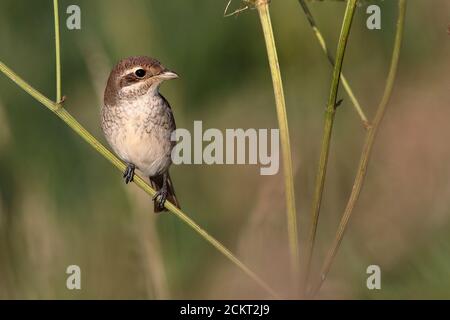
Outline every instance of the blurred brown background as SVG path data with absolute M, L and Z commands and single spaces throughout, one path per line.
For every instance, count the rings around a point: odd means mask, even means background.
M 1 74 L 0 79 L 0 299 L 155 298 L 268 298 L 251 280 L 172 214 L 153 215 L 151 199 L 135 186 L 124 186 L 120 173 L 42 106 Z M 450 298 L 450 129 L 447 122 L 450 117 L 450 35 L 446 32 L 450 23 L 450 3 L 446 0 L 409 0 L 402 54 L 394 93 L 377 140 L 365 186 L 331 273 L 321 292 L 320 298 Z M 222 18 L 226 1 L 141 0 L 121 1 L 64 1 L 60 2 L 63 86 L 67 109 L 104 143 L 98 122 L 102 93 L 110 69 L 120 58 L 132 55 L 151 55 L 181 75 L 181 80 L 163 84 L 162 92 L 173 106 L 178 126 L 191 129 L 194 120 L 202 120 L 204 128 L 277 128 L 272 86 L 258 15 L 252 10 L 230 18 Z M 172 168 L 172 177 L 184 210 L 282 294 L 289 291 L 287 241 L 282 175 L 260 176 L 258 166 L 183 165 Z M 272 0 L 271 11 L 285 89 L 294 159 L 296 195 L 301 243 L 305 243 L 326 102 L 331 78 L 330 68 L 296 0 Z M 52 1 L 0 1 L 0 59 L 45 95 L 54 98 L 54 38 Z M 343 70 L 367 113 L 372 116 L 381 97 L 389 64 L 395 28 L 397 1 L 367 1 L 382 7 L 382 30 L 372 32 L 366 28 L 366 2 L 357 9 Z M 365 133 L 343 89 L 339 92 L 344 101 L 337 114 L 313 271 L 319 268 L 350 193 Z M 311 3 L 311 9 L 334 54 L 344 10 L 344 3 L 328 1 Z M 82 30 L 70 31 L 65 27 L 66 9 L 71 3 L 81 6 Z M 366 287 L 366 267 L 373 264 L 382 267 L 382 290 L 369 291 Z M 66 289 L 66 268 L 73 263 L 82 269 L 82 291 Z

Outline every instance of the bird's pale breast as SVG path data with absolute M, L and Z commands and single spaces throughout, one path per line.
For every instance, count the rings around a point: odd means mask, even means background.
M 161 174 L 167 170 L 171 163 L 171 152 L 173 147 L 173 143 L 170 139 L 171 134 L 175 129 L 175 125 L 172 113 L 170 107 L 164 98 L 159 95 L 146 95 L 133 99 L 120 100 L 115 106 L 111 106 L 105 105 L 102 109 L 102 128 L 109 143 L 116 153 L 123 161 L 133 164 L 147 176 L 153 176 Z

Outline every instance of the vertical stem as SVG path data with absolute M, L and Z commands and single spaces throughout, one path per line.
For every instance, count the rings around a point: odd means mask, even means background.
M 368 130 L 363 149 L 357 173 L 350 197 L 340 222 L 335 238 L 331 246 L 321 270 L 321 276 L 317 285 L 311 292 L 315 296 L 320 289 L 327 276 L 340 245 L 352 213 L 361 191 L 366 174 L 371 153 L 378 130 L 383 118 L 392 93 L 397 72 L 403 35 L 406 10 L 406 0 L 399 0 L 398 5 L 398 16 L 396 30 L 396 34 L 390 68 L 386 83 L 386 85 L 382 99 L 378 107 L 373 124 Z
M 288 232 L 292 275 L 294 280 L 298 279 L 298 275 L 300 267 L 299 261 L 298 235 L 294 187 L 290 141 L 284 94 L 279 64 L 269 10 L 268 0 L 256 0 L 255 5 L 259 14 L 265 40 L 268 57 L 271 73 L 275 98 L 277 114 L 281 138 L 283 162 L 283 171 L 284 175 L 288 226 Z
M 349 0 L 347 3 L 338 45 L 336 57 L 336 62 L 334 65 L 331 87 L 325 117 L 325 122 L 322 143 L 321 152 L 316 180 L 316 184 L 311 212 L 311 226 L 307 249 L 307 254 L 303 285 L 305 288 L 308 281 L 312 256 L 313 254 L 319 215 L 322 199 L 327 167 L 333 125 L 335 116 L 337 96 L 343 62 L 344 57 L 349 35 L 354 14 L 357 0 Z
M 334 66 L 335 62 L 334 58 L 328 49 L 325 41 L 322 34 L 318 28 L 313 16 L 308 6 L 304 0 L 298 0 L 316 37 L 323 51 L 331 65 Z M 369 127 L 369 122 L 359 102 L 353 92 L 350 86 L 343 73 L 342 72 L 341 77 L 342 84 L 350 99 L 364 126 L 367 128 Z
M 53 2 L 54 8 L 54 17 L 55 39 L 55 44 L 56 66 L 56 100 L 59 104 L 62 98 L 61 91 L 61 72 L 60 51 L 60 36 L 59 23 L 58 4 L 58 0 L 54 0 Z

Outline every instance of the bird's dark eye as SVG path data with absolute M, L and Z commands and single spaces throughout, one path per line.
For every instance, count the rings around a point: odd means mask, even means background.
M 139 69 L 135 71 L 135 75 L 140 78 L 144 77 L 146 73 L 147 72 L 143 69 Z

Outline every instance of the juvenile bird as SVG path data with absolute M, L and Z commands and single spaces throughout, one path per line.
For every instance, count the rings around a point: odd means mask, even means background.
M 162 82 L 166 80 L 178 78 L 177 74 L 165 68 L 160 62 L 155 59 L 143 56 L 123 58 L 112 70 L 108 79 L 104 94 L 104 103 L 102 109 L 101 126 L 107 140 L 114 151 L 127 165 L 123 176 L 126 183 L 132 182 L 136 168 L 150 179 L 151 184 L 157 192 L 153 198 L 155 212 L 165 211 L 164 204 L 166 199 L 178 207 L 180 207 L 174 191 L 173 185 L 169 175 L 169 168 L 171 164 L 171 152 L 175 143 L 171 141 L 171 134 L 176 128 L 174 117 L 169 103 L 159 92 L 159 88 Z

